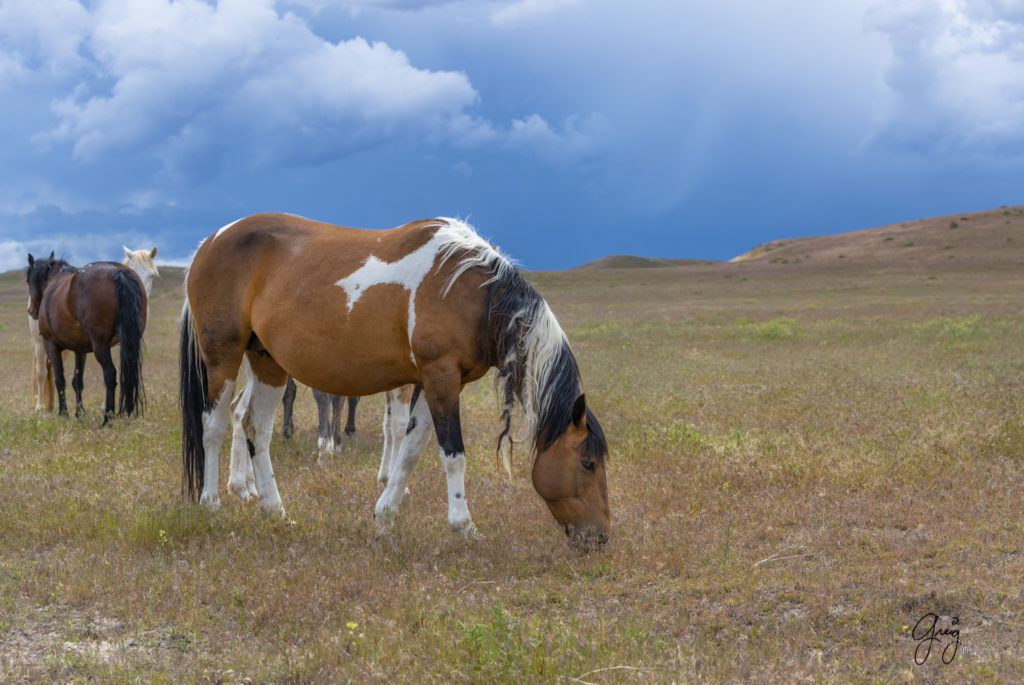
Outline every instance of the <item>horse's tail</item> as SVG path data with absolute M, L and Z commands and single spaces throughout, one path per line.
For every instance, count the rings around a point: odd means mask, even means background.
M 121 389 L 118 410 L 119 415 L 129 415 L 141 412 L 145 401 L 145 396 L 142 378 L 142 340 L 145 323 L 147 302 L 143 287 L 137 276 L 131 270 L 118 270 L 113 277 L 117 299 L 116 329 L 121 349 L 120 360 Z
M 203 414 L 207 407 L 208 380 L 207 369 L 200 355 L 196 339 L 196 332 L 187 295 L 180 322 L 179 373 L 179 395 L 182 419 L 182 451 L 183 463 L 182 494 L 192 500 L 197 500 L 204 484 L 205 452 L 203 444 Z

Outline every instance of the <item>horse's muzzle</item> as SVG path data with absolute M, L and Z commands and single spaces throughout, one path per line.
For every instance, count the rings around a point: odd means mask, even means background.
M 580 551 L 589 551 L 594 549 L 603 548 L 608 542 L 610 535 L 607 530 L 589 526 L 571 528 L 567 525 L 566 532 L 569 538 L 569 543 L 571 547 Z

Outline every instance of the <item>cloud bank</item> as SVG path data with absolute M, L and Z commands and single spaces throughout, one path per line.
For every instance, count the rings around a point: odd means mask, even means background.
M 894 0 L 870 9 L 865 18 L 866 27 L 887 37 L 892 57 L 883 78 L 891 96 L 882 112 L 874 143 L 931 155 L 991 153 L 1016 156 L 1024 155 L 1024 5 L 1014 0 Z
M 303 17 L 278 10 L 272 0 L 221 0 L 214 5 L 200 0 L 101 0 L 91 12 L 70 0 L 13 0 L 0 13 L 7 43 L 16 49 L 0 53 L 0 73 L 10 80 L 27 71 L 75 82 L 71 90 L 51 103 L 57 123 L 34 137 L 42 146 L 70 146 L 74 160 L 86 163 L 138 154 L 160 160 L 163 171 L 199 178 L 215 172 L 225 155 L 244 156 L 247 162 L 264 165 L 304 165 L 322 163 L 389 143 L 425 143 L 475 146 L 505 139 L 511 148 L 529 152 L 535 148 L 515 143 L 523 137 L 517 121 L 501 126 L 472 113 L 480 98 L 465 72 L 416 68 L 405 53 L 382 42 L 357 37 L 333 42 L 318 36 Z M 581 146 L 581 130 L 573 129 L 554 148 L 574 154 Z M 388 7 L 424 6 L 432 3 L 385 2 Z M 523 120 L 548 126 L 539 115 L 532 113 Z

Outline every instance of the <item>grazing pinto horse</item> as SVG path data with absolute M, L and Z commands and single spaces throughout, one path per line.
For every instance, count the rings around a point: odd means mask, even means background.
M 38 320 L 40 334 L 55 377 L 60 414 L 66 414 L 65 383 L 62 355 L 64 349 L 75 353 L 75 368 L 72 383 L 76 393 L 76 417 L 83 412 L 82 395 L 85 355 L 90 352 L 94 353 L 103 370 L 106 393 L 104 408 L 104 426 L 113 414 L 117 370 L 111 357 L 111 346 L 120 343 L 121 391 L 117 414 L 132 415 L 142 400 L 143 391 L 141 375 L 141 342 L 146 323 L 147 298 L 141 280 L 129 267 L 112 262 L 95 262 L 79 269 L 51 256 L 38 260 L 29 255 L 26 277 L 30 293 L 29 315 Z
M 463 222 L 446 218 L 415 221 L 391 230 L 368 230 L 332 225 L 284 214 L 257 214 L 227 225 L 201 243 L 187 275 L 180 344 L 180 380 L 183 421 L 183 493 L 212 507 L 219 506 L 219 454 L 237 374 L 244 356 L 253 370 L 235 412 L 243 414 L 254 438 L 256 487 L 263 508 L 285 515 L 268 454 L 274 414 L 288 377 L 337 395 L 368 395 L 413 383 L 422 387 L 383 492 L 374 508 L 378 535 L 389 534 L 410 475 L 433 425 L 448 483 L 448 525 L 467 536 L 475 531 L 466 502 L 464 475 L 466 462 L 460 425 L 459 396 L 463 386 L 482 377 L 490 367 L 497 366 L 504 425 L 498 444 L 510 439 L 510 421 L 515 405 L 522 406 L 526 435 L 534 454 L 532 477 L 535 488 L 574 544 L 605 543 L 610 525 L 605 476 L 606 444 L 599 422 L 585 404 L 577 364 L 565 336 L 546 303 L 504 257 Z

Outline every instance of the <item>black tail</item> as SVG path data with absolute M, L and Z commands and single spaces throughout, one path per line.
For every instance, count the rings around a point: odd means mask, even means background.
M 194 501 L 198 500 L 204 484 L 205 453 L 203 443 L 203 414 L 207 408 L 208 378 L 206 365 L 201 359 L 195 339 L 194 324 L 189 306 L 186 301 L 180 324 L 179 370 L 180 378 L 179 390 L 182 419 L 182 452 L 183 462 L 182 495 Z
M 142 378 L 142 340 L 145 323 L 147 301 L 142 284 L 134 273 L 128 270 L 118 270 L 113 277 L 118 302 L 116 323 L 119 342 L 121 348 L 120 361 L 121 390 L 118 409 L 119 415 L 129 416 L 135 413 L 141 413 L 145 400 L 144 388 Z

